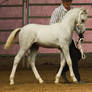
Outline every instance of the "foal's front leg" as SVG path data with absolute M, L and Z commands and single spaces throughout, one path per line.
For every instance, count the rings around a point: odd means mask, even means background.
M 69 49 L 67 45 L 65 45 L 62 50 L 63 50 L 64 56 L 69 67 L 70 73 L 71 78 L 72 76 L 73 82 L 77 82 L 77 80 L 73 71 L 71 57 L 70 59 Z
M 56 84 L 59 83 L 59 80 L 63 69 L 65 65 L 65 60 L 64 55 L 61 51 L 60 55 L 60 59 L 61 59 L 60 63 L 60 67 L 58 72 L 56 76 L 55 82 Z

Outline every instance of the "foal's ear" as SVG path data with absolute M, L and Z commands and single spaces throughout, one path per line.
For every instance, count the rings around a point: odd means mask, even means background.
M 88 10 L 87 10 L 82 7 L 82 8 L 79 9 L 82 10 L 81 14 L 88 14 Z
M 88 10 L 84 9 L 86 10 L 83 10 L 84 15 L 85 14 L 88 14 Z

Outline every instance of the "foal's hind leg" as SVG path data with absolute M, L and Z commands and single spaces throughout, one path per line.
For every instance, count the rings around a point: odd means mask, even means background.
M 20 49 L 14 60 L 14 62 L 12 70 L 10 77 L 10 85 L 13 85 L 14 84 L 14 80 L 16 69 L 19 63 L 19 62 L 24 54 L 25 52 L 25 50 L 21 49 Z
M 33 71 L 35 76 L 38 81 L 39 79 L 39 83 L 43 83 L 43 81 L 38 72 L 35 66 L 35 59 L 37 55 L 38 47 L 37 45 L 33 45 L 31 48 L 30 52 L 30 56 L 28 56 L 28 61 L 32 68 L 32 72 Z

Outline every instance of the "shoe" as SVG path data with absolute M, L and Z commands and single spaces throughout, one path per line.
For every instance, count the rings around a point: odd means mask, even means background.
M 81 80 L 77 82 L 80 84 L 85 84 L 86 82 Z

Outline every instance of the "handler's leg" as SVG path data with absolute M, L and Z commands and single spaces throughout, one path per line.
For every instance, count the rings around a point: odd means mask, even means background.
M 69 48 L 70 52 L 70 54 L 72 61 L 72 65 L 75 76 L 76 77 L 79 82 L 80 80 L 80 76 L 78 67 L 78 63 L 81 58 L 81 54 L 79 50 L 79 49 L 76 48 L 73 40 L 72 41 L 72 42 L 70 46 L 70 50 Z
M 58 73 L 57 72 L 55 83 L 59 83 L 59 81 L 63 68 L 65 64 L 65 60 L 64 55 L 61 51 L 60 55 L 60 59 L 61 59 L 60 63 L 60 67 Z

